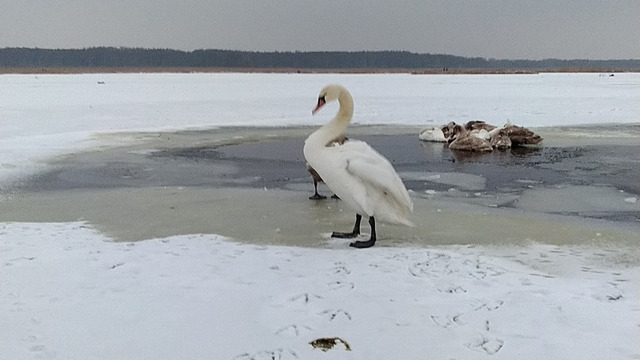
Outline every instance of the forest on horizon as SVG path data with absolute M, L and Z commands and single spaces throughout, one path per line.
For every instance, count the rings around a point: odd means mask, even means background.
M 640 59 L 604 60 L 572 59 L 516 60 L 492 59 L 441 54 L 422 54 L 405 51 L 364 51 L 348 52 L 344 51 L 310 52 L 263 52 L 209 49 L 189 51 L 166 49 L 99 47 L 78 49 L 2 48 L 0 48 L 0 69 L 40 69 L 44 71 L 49 68 L 145 68 L 149 69 L 164 68 L 283 69 L 320 70 L 383 70 L 404 69 L 414 71 L 434 71 L 487 70 L 560 71 L 564 70 L 613 72 L 618 71 L 640 71 Z

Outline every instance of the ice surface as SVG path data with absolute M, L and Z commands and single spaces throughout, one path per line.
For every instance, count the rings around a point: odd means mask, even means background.
M 560 186 L 553 188 L 538 188 L 525 191 L 516 206 L 521 209 L 545 212 L 593 213 L 604 212 L 629 211 L 640 212 L 640 204 L 628 199 L 634 199 L 623 192 L 614 188 L 602 186 Z
M 438 173 L 434 172 L 402 172 L 400 174 L 403 179 L 416 181 L 417 180 L 441 184 L 451 185 L 464 190 L 482 190 L 485 188 L 486 180 L 484 177 L 478 175 L 461 173 L 441 172 Z

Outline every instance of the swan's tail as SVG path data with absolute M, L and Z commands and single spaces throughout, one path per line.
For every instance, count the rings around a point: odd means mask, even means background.
M 403 225 L 410 227 L 415 227 L 415 224 L 411 221 L 410 220 L 405 218 L 400 218 L 398 224 Z
M 376 217 L 376 220 L 386 223 L 398 225 L 404 225 L 410 227 L 415 227 L 415 225 L 412 221 L 407 218 L 410 213 L 405 214 L 405 217 L 400 214 L 393 213 L 391 214 L 386 214 L 386 216 L 382 216 Z M 391 216 L 388 215 L 393 215 Z

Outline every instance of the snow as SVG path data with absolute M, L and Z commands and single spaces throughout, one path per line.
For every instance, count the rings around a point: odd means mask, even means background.
M 245 238 L 243 243 L 214 234 L 185 234 L 136 242 L 116 242 L 85 221 L 57 223 L 12 222 L 0 224 L 0 359 L 189 359 L 200 358 L 223 359 L 542 359 L 634 359 L 640 357 L 637 341 L 640 331 L 640 266 L 627 247 L 638 245 L 585 241 L 585 245 L 552 245 L 533 242 L 525 245 L 378 246 L 361 252 L 348 248 L 343 241 L 328 240 L 319 248 L 255 244 Z M 331 81 L 345 84 L 356 96 L 356 123 L 425 126 L 479 119 L 498 124 L 508 121 L 528 127 L 587 124 L 638 123 L 640 74 L 618 74 L 614 77 L 582 74 L 412 76 L 395 74 L 94 74 L 90 75 L 0 75 L 0 181 L 3 185 L 44 168 L 46 158 L 136 140 L 125 133 L 239 126 L 245 127 L 319 125 L 332 114 L 310 117 L 318 90 Z M 527 191 L 520 210 L 537 210 L 536 195 L 561 200 L 579 189 L 563 188 Z M 340 338 L 335 347 L 325 352 L 309 344 L 319 338 Z M 636 195 L 617 193 L 618 203 L 603 205 L 617 210 L 620 202 L 636 208 Z M 453 182 L 447 174 L 428 174 L 430 181 Z M 482 188 L 482 179 L 464 179 L 470 189 Z
M 56 358 L 65 359 L 172 359 L 176 358 L 257 359 L 379 359 L 402 358 L 480 359 L 492 354 L 501 359 L 637 358 L 639 268 L 613 268 L 587 259 L 599 256 L 593 250 L 542 245 L 500 251 L 501 255 L 467 245 L 441 249 L 377 247 L 366 251 L 354 251 L 344 246 L 322 249 L 237 244 L 215 235 L 188 235 L 130 243 L 114 243 L 83 223 L 19 223 L 2 225 L 2 265 L 2 359 Z M 338 337 L 350 345 L 351 352 L 337 346 L 327 354 L 308 345 L 314 339 Z

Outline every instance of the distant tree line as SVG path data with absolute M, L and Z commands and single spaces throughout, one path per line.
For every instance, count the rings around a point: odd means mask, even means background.
M 404 51 L 318 52 L 263 52 L 220 50 L 205 50 L 185 51 L 166 49 L 96 47 L 92 48 L 74 49 L 8 48 L 0 49 L 0 68 L 172 68 L 214 68 L 333 69 L 437 69 L 443 71 L 461 69 L 586 69 L 598 71 L 640 71 L 640 59 L 618 60 L 564 60 L 556 59 L 534 60 L 506 60 L 436 54 L 421 54 Z

